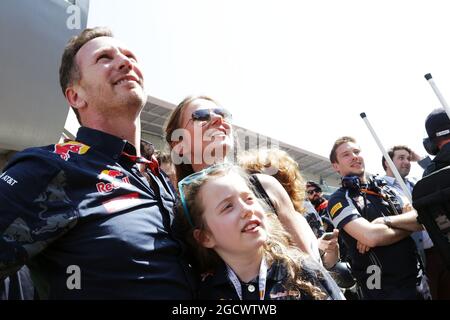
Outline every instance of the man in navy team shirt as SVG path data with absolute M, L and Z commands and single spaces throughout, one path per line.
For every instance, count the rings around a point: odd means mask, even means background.
M 412 299 L 424 299 L 429 297 L 429 291 L 418 260 L 418 256 L 414 242 L 410 236 L 411 232 L 407 230 L 392 227 L 390 221 L 395 214 L 401 214 L 403 210 L 397 198 L 397 194 L 389 187 L 371 177 L 366 176 L 364 160 L 361 154 L 361 150 L 355 139 L 351 137 L 343 137 L 336 140 L 330 154 L 330 161 L 335 169 L 343 179 L 342 187 L 332 194 L 328 203 L 328 211 L 335 227 L 339 229 L 347 248 L 353 275 L 357 280 L 363 299 L 393 299 L 397 300 Z
M 66 99 L 75 112 L 81 125 L 75 140 L 48 146 L 27 149 L 17 154 L 8 164 L 0 178 L 0 280 L 12 274 L 25 264 L 30 268 L 33 280 L 41 299 L 191 299 L 195 293 L 189 265 L 184 258 L 184 248 L 177 238 L 175 224 L 175 195 L 165 174 L 160 171 L 152 154 L 152 145 L 146 145 L 147 159 L 141 154 L 140 114 L 145 103 L 144 79 L 136 56 L 105 28 L 87 29 L 69 41 L 63 54 L 60 70 L 60 83 Z

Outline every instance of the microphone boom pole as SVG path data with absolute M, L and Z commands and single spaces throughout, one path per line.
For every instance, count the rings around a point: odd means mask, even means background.
M 446 101 L 441 93 L 437 87 L 430 73 L 424 75 L 425 78 L 428 82 L 432 88 L 442 105 L 450 120 L 450 109 Z
M 363 119 L 381 151 L 389 166 L 401 188 L 402 189 L 404 194 L 408 199 L 411 204 L 412 202 L 412 198 L 411 194 L 404 181 L 394 164 L 392 160 L 384 148 L 382 144 L 367 118 L 366 114 L 364 112 L 360 114 L 361 118 Z

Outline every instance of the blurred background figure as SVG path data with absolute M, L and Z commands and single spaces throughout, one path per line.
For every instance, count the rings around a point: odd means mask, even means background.
M 321 218 L 324 226 L 324 230 L 327 232 L 332 232 L 334 228 L 327 211 L 328 201 L 324 196 L 321 187 L 316 182 L 312 181 L 307 181 L 306 186 L 306 194 L 308 199 L 314 207 L 317 212 Z
M 169 178 L 172 183 L 174 188 L 176 189 L 177 187 L 177 181 L 175 167 L 171 159 L 170 153 L 158 150 L 157 152 L 156 150 L 156 157 L 161 169 Z
M 388 153 L 405 184 L 411 194 L 416 181 L 408 178 L 411 168 L 411 162 L 415 161 L 420 164 L 420 157 L 410 148 L 404 145 L 396 145 L 389 149 Z M 433 246 L 432 242 L 426 231 L 417 231 L 410 234 L 416 244 L 418 252 L 424 265 L 426 264 L 426 259 L 424 249 L 428 249 Z M 392 170 L 383 155 L 382 160 L 382 166 L 386 173 L 386 174 L 383 178 L 389 186 L 396 190 L 400 195 L 404 205 L 409 202 L 400 185 L 396 179 Z

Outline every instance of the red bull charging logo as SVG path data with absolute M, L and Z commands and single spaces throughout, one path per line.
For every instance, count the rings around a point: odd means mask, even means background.
M 100 193 L 108 193 L 114 190 L 114 189 L 118 189 L 122 183 L 126 183 L 129 184 L 130 182 L 128 177 L 123 173 L 117 170 L 111 170 L 105 169 L 100 173 L 99 177 L 100 179 L 104 179 L 109 181 L 111 182 L 100 182 L 96 184 L 97 191 Z
M 70 157 L 70 153 L 75 153 L 80 155 L 84 154 L 88 151 L 90 147 L 79 142 L 75 141 L 70 141 L 63 143 L 59 144 L 55 144 L 55 148 L 54 153 L 58 154 L 63 160 L 67 161 Z

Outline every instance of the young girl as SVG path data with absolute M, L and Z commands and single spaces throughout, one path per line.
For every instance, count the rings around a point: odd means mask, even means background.
M 188 236 L 188 240 L 195 250 L 202 277 L 199 294 L 199 299 L 233 299 L 237 300 L 290 299 L 300 300 L 309 299 L 343 299 L 339 289 L 327 272 L 317 263 L 294 247 L 289 237 L 273 214 L 266 211 L 250 189 L 247 176 L 237 167 L 229 165 L 216 165 L 188 176 L 178 184 L 183 212 L 191 227 Z

